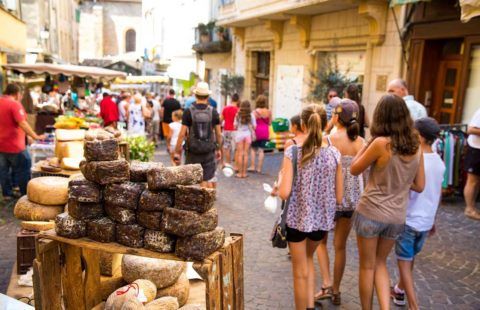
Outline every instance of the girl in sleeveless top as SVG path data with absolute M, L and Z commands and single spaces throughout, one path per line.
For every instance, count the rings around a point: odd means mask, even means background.
M 337 205 L 335 218 L 334 245 L 335 253 L 333 287 L 331 281 L 329 267 L 329 260 L 327 248 L 327 237 L 322 241 L 317 250 L 317 254 L 323 281 L 322 289 L 316 296 L 317 300 L 322 299 L 331 298 L 333 305 L 341 305 L 340 285 L 345 267 L 346 259 L 346 244 L 351 228 L 351 218 L 360 197 L 363 191 L 364 186 L 363 175 L 353 176 L 350 172 L 351 163 L 353 159 L 365 144 L 365 140 L 359 136 L 359 125 L 358 121 L 359 113 L 359 107 L 354 101 L 347 99 L 343 99 L 333 110 L 332 120 L 336 128 L 336 132 L 327 137 L 328 143 L 338 149 L 341 154 L 341 159 L 343 179 L 344 196 L 341 204 Z
M 293 145 L 297 145 L 301 146 L 307 135 L 303 132 L 301 125 L 301 119 L 300 115 L 297 114 L 290 119 L 290 127 L 291 127 L 290 131 L 294 134 L 294 138 L 287 140 L 284 146 L 285 150 L 289 147 Z
M 286 237 L 291 255 L 294 283 L 295 306 L 297 310 L 314 309 L 314 288 L 315 290 L 313 255 L 320 241 L 326 236 L 326 232 L 334 228 L 335 205 L 342 202 L 343 189 L 341 171 L 340 154 L 336 148 L 325 143 L 322 136 L 322 113 L 325 119 L 326 114 L 323 108 L 318 105 L 313 104 L 304 108 L 301 115 L 303 131 L 307 132 L 307 137 L 301 146 L 292 146 L 286 149 L 282 169 L 279 174 L 278 193 L 281 199 L 287 199 L 290 195 L 290 202 L 286 218 L 287 230 Z M 298 155 L 297 166 L 297 177 L 293 181 L 293 168 L 292 157 L 296 150 Z
M 386 262 L 388 256 L 399 234 L 403 230 L 406 217 L 406 211 L 410 189 L 421 193 L 425 185 L 425 178 L 423 162 L 423 156 L 419 147 L 419 138 L 404 100 L 396 95 L 389 94 L 382 97 L 376 107 L 371 128 L 372 140 L 355 156 L 350 169 L 352 175 L 358 175 L 371 166 L 367 184 L 358 204 L 353 217 L 353 226 L 356 231 L 360 262 L 359 279 L 359 287 L 362 309 L 372 309 L 373 289 L 376 288 L 378 300 L 381 309 L 389 309 L 390 301 L 390 282 Z
M 268 98 L 263 95 L 259 95 L 256 100 L 256 108 L 253 113 L 256 120 L 256 126 L 255 131 L 256 137 L 256 141 L 253 142 L 251 146 L 251 163 L 248 169 L 249 172 L 256 172 L 261 173 L 263 165 L 264 157 L 264 150 L 269 139 L 269 128 L 271 121 L 271 113 L 268 107 Z M 258 161 L 257 166 L 255 169 L 256 156 L 258 152 Z

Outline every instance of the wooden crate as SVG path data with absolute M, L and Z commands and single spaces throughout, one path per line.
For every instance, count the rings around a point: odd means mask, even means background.
M 36 258 L 33 265 L 34 269 L 34 292 L 36 309 L 84 309 L 89 310 L 101 302 L 99 251 L 136 255 L 148 257 L 172 260 L 184 260 L 172 254 L 164 254 L 141 248 L 131 248 L 115 243 L 104 243 L 96 242 L 86 238 L 72 239 L 57 236 L 54 230 L 39 233 L 36 243 Z M 206 310 L 240 310 L 244 310 L 243 263 L 243 236 L 239 234 L 231 234 L 226 240 L 224 246 L 201 262 L 194 262 L 193 267 L 203 277 L 205 284 Z
M 35 248 L 35 238 L 38 233 L 22 229 L 17 235 L 17 274 L 23 274 L 27 273 L 28 269 L 33 266 L 33 261 L 35 258 L 36 253 Z

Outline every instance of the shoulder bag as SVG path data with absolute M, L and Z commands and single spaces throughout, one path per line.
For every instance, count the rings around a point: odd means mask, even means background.
M 282 201 L 282 212 L 279 217 L 276 221 L 271 234 L 271 241 L 273 247 L 282 248 L 287 248 L 286 231 L 286 222 L 290 200 L 291 194 L 286 200 Z M 296 145 L 292 145 L 293 150 L 292 159 L 293 169 L 292 192 L 297 176 L 297 168 L 298 148 Z

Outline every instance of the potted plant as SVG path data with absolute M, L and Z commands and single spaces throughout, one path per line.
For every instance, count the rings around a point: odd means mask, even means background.
M 219 41 L 225 41 L 225 28 L 221 26 L 216 26 L 215 31 L 216 29 L 216 34 L 218 38 Z
M 203 23 L 199 23 L 198 26 L 197 26 L 200 38 L 200 42 L 203 43 L 208 43 L 210 40 L 210 38 L 208 26 Z

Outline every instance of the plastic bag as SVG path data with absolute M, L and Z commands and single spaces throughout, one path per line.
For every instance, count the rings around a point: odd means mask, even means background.
M 271 194 L 273 190 L 273 188 L 268 184 L 264 183 L 263 185 L 264 191 L 268 193 L 269 195 L 265 200 L 264 202 L 264 206 L 267 211 L 273 214 L 276 212 L 278 205 L 278 198 L 274 196 L 270 195 Z

